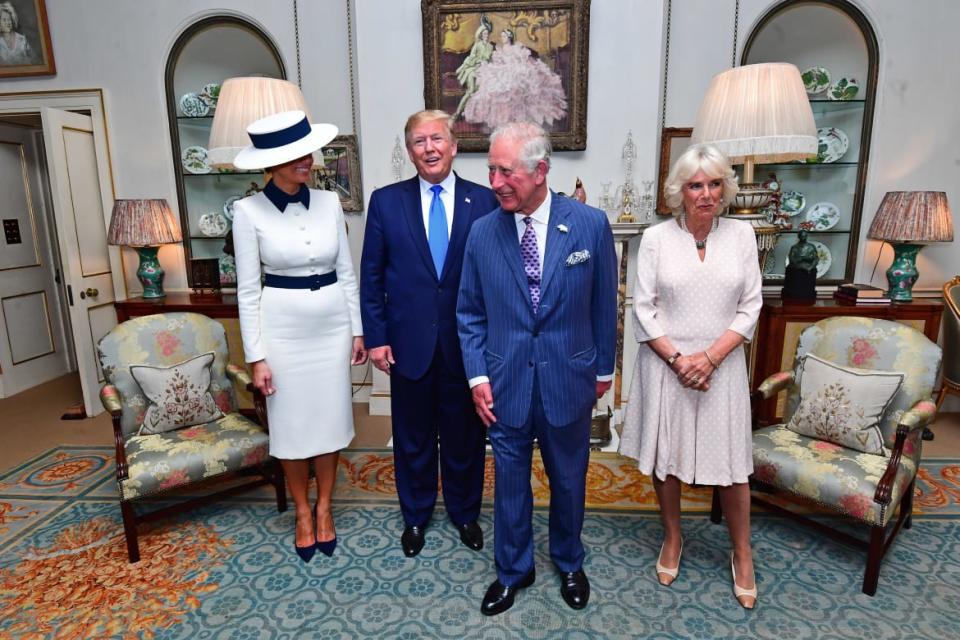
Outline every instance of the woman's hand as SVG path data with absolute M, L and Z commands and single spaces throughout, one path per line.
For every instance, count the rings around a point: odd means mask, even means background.
M 256 388 L 267 397 L 276 392 L 272 382 L 272 372 L 265 360 L 260 360 L 252 364 L 253 383 Z
M 351 365 L 362 365 L 366 363 L 367 359 L 367 352 L 364 345 L 364 341 L 362 336 L 355 336 L 353 340 L 351 361 Z
M 700 391 L 705 391 L 709 389 L 709 379 L 715 369 L 702 351 L 688 356 L 682 356 L 676 360 L 672 368 L 676 373 L 681 385 L 685 387 Z

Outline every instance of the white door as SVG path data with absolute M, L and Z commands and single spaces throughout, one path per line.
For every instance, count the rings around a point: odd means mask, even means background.
M 0 237 L 0 398 L 12 395 L 67 373 L 70 365 L 57 279 L 56 259 L 53 253 L 56 242 L 49 228 L 45 207 L 45 192 L 35 133 L 28 127 L 0 125 L 0 216 L 3 226 Z
M 106 227 L 98 155 L 105 152 L 97 147 L 92 120 L 89 116 L 44 107 L 41 114 L 44 138 L 59 245 L 74 345 L 87 416 L 94 416 L 103 410 L 98 397 L 103 378 L 96 352 L 96 343 L 116 325 L 113 282 Z

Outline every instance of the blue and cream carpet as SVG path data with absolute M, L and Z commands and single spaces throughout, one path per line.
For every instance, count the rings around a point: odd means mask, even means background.
M 729 542 L 725 527 L 712 525 L 704 515 L 709 497 L 693 489 L 685 508 L 685 546 L 679 579 L 668 590 L 657 585 L 653 567 L 662 533 L 649 487 L 631 475 L 628 462 L 613 455 L 591 459 L 591 492 L 583 535 L 588 551 L 585 567 L 593 587 L 590 605 L 579 613 L 565 607 L 547 550 L 547 512 L 535 511 L 538 582 L 520 594 L 513 609 L 498 617 L 484 618 L 478 608 L 487 585 L 494 579 L 491 510 L 485 507 L 481 520 L 488 546 L 477 554 L 460 545 L 453 527 L 437 512 L 422 553 L 412 560 L 403 556 L 398 543 L 402 523 L 393 492 L 389 451 L 352 451 L 343 456 L 335 512 L 340 545 L 331 560 L 319 555 L 306 566 L 292 552 L 293 513 L 278 514 L 268 491 L 236 498 L 160 525 L 141 535 L 142 562 L 128 565 L 113 480 L 112 452 L 104 448 L 64 447 L 49 452 L 0 476 L 0 637 L 57 638 L 145 637 L 150 638 L 713 638 L 960 638 L 960 460 L 927 461 L 920 481 L 913 528 L 902 532 L 882 567 L 877 597 L 860 594 L 865 555 L 779 518 L 756 514 L 753 529 L 760 604 L 754 612 L 743 611 L 733 599 L 727 558 Z

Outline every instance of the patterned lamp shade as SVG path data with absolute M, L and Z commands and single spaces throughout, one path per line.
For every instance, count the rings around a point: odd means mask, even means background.
M 952 216 L 945 192 L 927 191 L 900 191 L 886 193 L 871 224 L 867 238 L 895 243 L 912 243 L 949 242 L 953 240 L 953 227 Z
M 118 199 L 114 202 L 107 240 L 109 244 L 137 247 L 146 247 L 179 242 L 183 239 L 175 216 L 165 199 Z
M 250 139 L 246 130 L 251 123 L 264 117 L 286 111 L 301 110 L 312 120 L 304 97 L 297 85 L 285 80 L 262 77 L 237 77 L 227 79 L 222 86 L 212 124 L 208 147 L 208 160 L 214 168 L 234 169 L 233 161 L 240 150 L 250 145 Z
M 803 159 L 817 154 L 818 144 L 817 131 L 812 111 L 800 73 L 794 65 L 786 63 L 764 63 L 736 67 L 719 74 L 712 79 L 700 108 L 692 136 L 692 143 L 706 142 L 715 145 L 735 164 L 742 164 L 749 158 L 756 163 L 775 163 Z

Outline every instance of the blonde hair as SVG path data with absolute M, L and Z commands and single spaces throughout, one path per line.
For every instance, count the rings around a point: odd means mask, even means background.
M 457 139 L 453 129 L 453 119 L 449 114 L 442 110 L 433 109 L 435 110 L 422 110 L 411 115 L 406 122 L 404 130 L 405 138 L 405 143 L 409 150 L 411 143 L 411 134 L 413 129 L 418 126 L 426 123 L 441 120 L 445 123 L 449 139 L 451 143 L 455 143 Z
M 724 211 L 734 198 L 739 190 L 737 177 L 726 156 L 714 145 L 704 143 L 691 146 L 675 161 L 665 181 L 664 188 L 664 201 L 675 217 L 682 212 L 682 190 L 684 185 L 697 173 L 701 170 L 713 179 L 720 178 L 723 182 L 723 190 L 718 214 Z

